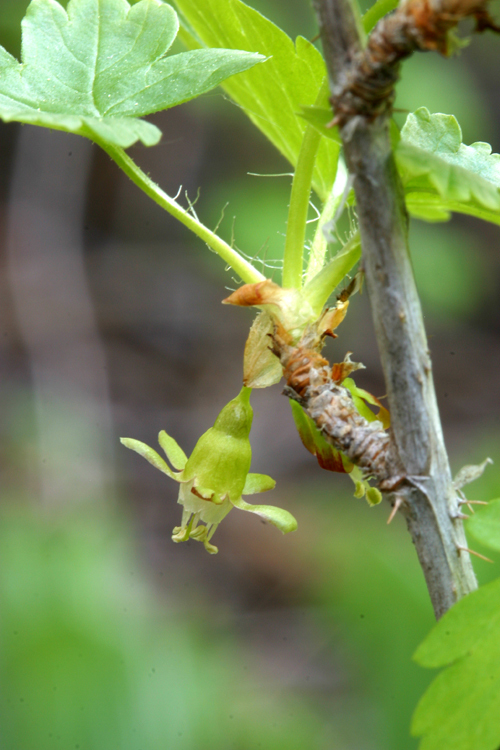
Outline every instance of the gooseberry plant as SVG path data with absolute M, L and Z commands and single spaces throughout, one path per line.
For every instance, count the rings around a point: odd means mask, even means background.
M 66 10 L 55 0 L 32 0 L 23 22 L 21 63 L 0 47 L 0 118 L 75 133 L 96 142 L 139 188 L 204 242 L 244 283 L 224 302 L 258 309 L 244 353 L 244 388 L 221 412 L 213 427 L 203 434 L 189 458 L 165 431 L 158 438 L 171 467 L 156 451 L 138 440 L 123 437 L 122 442 L 180 485 L 181 524 L 173 530 L 173 541 L 198 540 L 211 555 L 218 551 L 211 540 L 218 525 L 233 507 L 260 515 L 286 533 L 297 529 L 296 521 L 287 510 L 247 503 L 241 496 L 273 489 L 272 478 L 250 472 L 251 388 L 268 387 L 285 375 L 294 420 L 305 446 L 325 469 L 347 473 L 354 481 L 356 495 L 375 505 L 384 497 L 406 516 L 439 623 L 416 652 L 415 660 L 425 667 L 443 668 L 417 707 L 412 728 L 424 749 L 495 750 L 500 746 L 500 647 L 497 632 L 500 615 L 500 580 L 477 589 L 463 528 L 464 486 L 480 475 L 486 465 L 464 467 L 453 481 L 442 437 L 423 322 L 408 254 L 408 214 L 429 221 L 444 221 L 455 211 L 500 224 L 500 159 L 486 143 L 463 144 L 460 127 L 454 116 L 421 109 L 409 114 L 400 132 L 390 115 L 399 62 L 416 50 L 449 53 L 458 45 L 453 29 L 463 17 L 473 16 L 478 30 L 496 29 L 484 0 L 442 0 L 431 5 L 423 0 L 378 0 L 362 18 L 352 0 L 315 0 L 325 58 L 314 44 L 299 36 L 295 42 L 269 20 L 239 0 L 141 0 L 132 6 L 125 0 L 69 0 Z M 294 168 L 280 285 L 265 276 L 248 257 L 203 224 L 191 204 L 186 208 L 151 180 L 125 152 L 136 141 L 153 148 L 161 138 L 160 130 L 142 117 L 184 103 L 220 85 Z M 331 367 L 320 353 L 325 337 L 333 335 L 365 275 L 387 387 L 389 411 L 350 377 L 361 365 L 346 358 Z M 500 501 L 493 501 L 470 522 L 470 531 L 486 545 L 499 550 Z M 313 239 L 305 241 L 311 191 L 322 208 Z M 337 232 L 337 221 L 348 210 L 351 230 L 346 240 Z M 177 35 L 188 50 L 181 54 L 167 54 Z M 328 302 L 340 284 L 343 291 Z

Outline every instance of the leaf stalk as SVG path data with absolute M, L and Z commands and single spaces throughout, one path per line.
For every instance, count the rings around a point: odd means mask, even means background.
M 186 210 L 176 201 L 167 194 L 142 171 L 138 165 L 121 148 L 109 145 L 104 142 L 96 141 L 99 145 L 128 177 L 147 195 L 166 211 L 173 216 L 208 245 L 208 247 L 216 253 L 236 272 L 245 283 L 255 283 L 265 280 L 265 276 L 261 273 L 248 261 L 233 248 Z

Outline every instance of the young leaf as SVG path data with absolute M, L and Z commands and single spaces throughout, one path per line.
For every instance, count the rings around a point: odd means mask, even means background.
M 324 62 L 318 50 L 304 38 L 298 36 L 295 45 L 288 35 L 259 13 L 239 0 L 175 0 L 175 4 L 203 44 L 209 47 L 223 47 L 259 52 L 269 58 L 266 63 L 225 84 L 224 88 L 257 126 L 292 164 L 296 164 L 306 124 L 300 115 L 301 107 L 314 104 L 326 75 Z M 317 157 L 312 186 L 324 201 L 333 183 L 340 147 L 338 141 L 322 141 Z M 191 48 L 197 45 L 197 40 L 184 30 L 181 38 Z
M 384 429 L 388 429 L 390 425 L 390 415 L 387 409 L 381 404 L 380 400 L 365 390 L 360 388 L 356 385 L 355 381 L 350 378 L 346 378 L 342 383 L 350 392 L 353 398 L 357 411 L 370 422 L 377 420 L 382 423 Z M 366 403 L 379 407 L 378 413 L 376 414 L 370 410 Z
M 432 114 L 423 106 L 408 117 L 401 133 L 401 139 L 395 151 L 396 159 L 407 193 L 407 205 L 410 211 L 421 218 L 437 221 L 449 218 L 449 211 L 453 210 L 500 222 L 500 155 L 491 153 L 491 147 L 485 143 L 475 143 L 470 146 L 463 145 L 460 126 L 453 115 Z
M 498 551 L 500 551 L 500 499 L 496 499 L 489 502 L 487 506 L 481 508 L 467 521 L 466 528 L 477 540 L 486 546 Z
M 434 680 L 418 704 L 412 723 L 412 734 L 422 737 L 419 750 L 497 750 L 500 745 L 500 640 L 498 636 L 500 625 L 500 578 L 467 596 L 452 607 L 437 624 L 415 653 L 414 658 L 417 663 L 428 668 L 446 667 Z
M 249 68 L 263 60 L 261 56 L 233 50 L 201 50 L 165 57 L 177 34 L 178 19 L 172 7 L 158 0 L 142 0 L 131 7 L 126 0 L 69 0 L 67 11 L 55 0 L 32 0 L 22 24 L 22 44 L 21 63 L 0 47 L 0 117 L 6 121 L 18 121 L 76 133 L 116 146 L 128 147 L 138 140 L 149 146 L 158 142 L 162 133 L 153 125 L 137 118 L 179 104 L 210 90 L 226 78 Z

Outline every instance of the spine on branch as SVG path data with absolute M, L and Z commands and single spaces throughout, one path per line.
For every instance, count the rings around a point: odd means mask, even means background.
M 459 599 L 477 587 L 469 555 L 441 428 L 421 307 L 413 276 L 408 247 L 408 222 L 403 191 L 393 158 L 388 124 L 400 62 L 416 50 L 436 50 L 448 53 L 449 32 L 463 17 L 475 16 L 477 29 L 496 28 L 487 13 L 485 0 L 433 0 L 405 0 L 397 10 L 378 24 L 367 43 L 363 45 L 351 0 L 313 0 L 318 17 L 329 77 L 336 122 L 340 127 L 347 164 L 353 179 L 362 244 L 364 272 L 385 379 L 391 419 L 391 448 L 396 451 L 404 479 L 398 491 L 404 505 L 406 519 L 424 574 L 437 619 Z

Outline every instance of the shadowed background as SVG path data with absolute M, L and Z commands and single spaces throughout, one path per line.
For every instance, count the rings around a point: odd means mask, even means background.
M 219 304 L 238 283 L 220 260 L 137 189 L 95 145 L 67 134 L 14 124 L 0 126 L 0 410 L 1 510 L 0 579 L 2 610 L 3 747 L 7 750 L 156 750 L 163 748 L 186 750 L 398 750 L 417 746 L 407 734 L 411 713 L 431 676 L 410 662 L 411 655 L 432 624 L 432 611 L 411 542 L 399 517 L 387 528 L 388 505 L 371 508 L 353 497 L 350 479 L 322 472 L 301 444 L 280 386 L 254 392 L 253 471 L 271 474 L 279 484 L 265 500 L 295 513 L 300 529 L 290 537 L 235 509 L 216 532 L 219 554 L 212 558 L 195 542 L 174 546 L 169 535 L 180 518 L 176 485 L 118 443 L 119 436 L 130 436 L 155 446 L 158 431 L 165 428 L 188 453 L 222 408 L 240 390 L 242 355 L 252 313 Z M 436 386 L 453 468 L 500 456 L 500 319 L 496 309 L 500 276 L 500 229 L 466 217 L 456 217 L 448 224 L 412 223 L 412 254 L 433 357 Z M 159 146 L 129 150 L 140 166 L 170 194 L 187 191 L 202 220 L 222 234 L 251 256 L 278 267 L 283 248 L 290 178 L 248 175 L 290 172 L 290 168 L 220 90 L 201 99 L 152 118 L 165 134 Z M 499 152 L 498 39 L 484 34 L 453 61 L 420 54 L 404 65 L 396 107 L 411 111 L 420 106 L 457 115 L 466 143 L 485 139 Z M 357 294 L 329 354 L 339 360 L 349 350 L 367 366 L 356 381 L 380 397 L 384 389 L 366 296 Z M 292 35 L 315 36 L 312 12 L 304 1 L 257 0 L 253 4 Z M 19 23 L 28 2 L 4 0 L 0 8 L 0 42 L 19 55 Z M 500 496 L 498 461 L 471 491 L 478 500 Z M 482 582 L 498 574 L 498 567 L 477 563 Z

